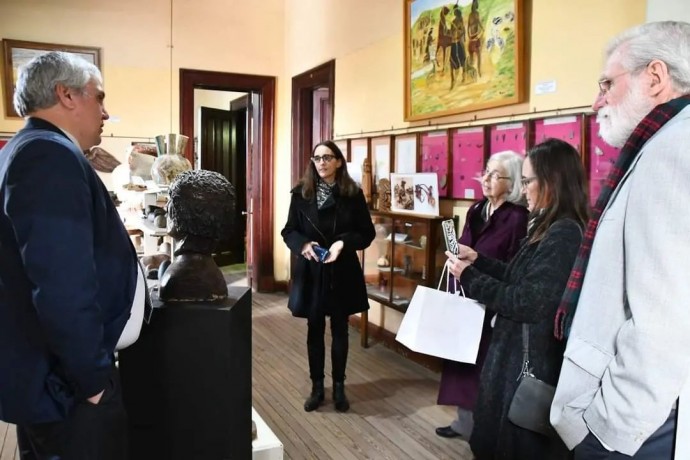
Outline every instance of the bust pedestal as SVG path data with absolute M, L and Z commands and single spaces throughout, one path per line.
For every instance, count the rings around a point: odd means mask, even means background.
M 197 303 L 165 303 L 153 300 L 154 309 L 150 323 L 144 327 L 136 344 L 118 353 L 124 401 L 128 414 L 130 430 L 130 460 L 163 458 L 168 459 L 250 459 L 252 454 L 251 387 L 251 292 L 247 287 L 228 287 L 229 297 L 225 301 Z

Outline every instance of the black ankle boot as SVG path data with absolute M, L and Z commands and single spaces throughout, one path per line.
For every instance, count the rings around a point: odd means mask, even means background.
M 319 380 L 313 380 L 312 389 L 310 396 L 307 399 L 304 404 L 304 409 L 307 413 L 313 411 L 319 407 L 324 400 L 324 383 L 323 379 Z
M 345 412 L 349 410 L 350 406 L 349 402 L 345 394 L 344 386 L 344 382 L 334 382 L 333 391 L 333 402 L 334 400 L 336 410 L 340 412 Z

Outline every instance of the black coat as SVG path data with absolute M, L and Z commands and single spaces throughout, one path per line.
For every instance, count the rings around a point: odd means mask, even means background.
M 334 202 L 318 211 L 316 200 L 306 201 L 301 194 L 301 185 L 291 190 L 292 196 L 287 222 L 281 233 L 286 244 L 296 257 L 289 299 L 288 306 L 294 316 L 308 318 L 312 313 L 321 312 L 328 314 L 344 314 L 348 315 L 368 310 L 369 306 L 363 272 L 356 251 L 368 248 L 376 235 L 368 208 L 361 190 L 353 197 L 341 196 L 336 185 L 333 194 Z M 343 240 L 344 246 L 336 262 L 327 264 L 305 259 L 301 254 L 302 246 L 311 241 L 315 241 L 327 250 L 335 241 Z
M 479 255 L 474 264 L 463 271 L 460 279 L 467 295 L 486 305 L 488 315 L 498 314 L 486 360 L 481 373 L 479 394 L 474 413 L 474 426 L 469 445 L 478 460 L 493 459 L 512 460 L 566 458 L 564 445 L 557 439 L 551 440 L 546 437 L 513 425 L 507 418 L 508 410 L 518 384 L 518 379 L 522 366 L 522 324 L 529 324 L 529 344 L 530 364 L 536 377 L 552 385 L 557 384 L 565 343 L 555 339 L 553 335 L 554 318 L 582 239 L 582 230 L 573 219 L 560 219 L 551 225 L 541 241 L 531 244 L 525 243 L 509 264 Z

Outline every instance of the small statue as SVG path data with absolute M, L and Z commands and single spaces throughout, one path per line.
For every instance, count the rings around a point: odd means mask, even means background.
M 167 302 L 197 302 L 221 300 L 227 298 L 228 292 L 224 277 L 212 258 L 212 253 L 219 239 L 230 232 L 235 203 L 235 189 L 224 176 L 216 172 L 204 170 L 193 170 L 180 173 L 169 187 L 168 220 L 168 232 L 177 242 L 174 261 L 165 271 L 160 280 L 160 299 Z
M 362 190 L 367 204 L 371 204 L 372 194 L 372 172 L 371 163 L 369 158 L 365 158 L 362 165 Z
M 390 180 L 386 178 L 382 178 L 379 182 L 378 187 L 378 200 L 379 198 L 378 209 L 381 211 L 390 211 L 391 207 L 391 187 Z

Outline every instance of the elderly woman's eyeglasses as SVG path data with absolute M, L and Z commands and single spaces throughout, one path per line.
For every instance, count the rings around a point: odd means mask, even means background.
M 322 155 L 318 155 L 314 156 L 311 158 L 312 162 L 316 164 L 322 161 L 328 163 L 329 163 L 334 160 L 337 156 L 330 154 L 326 154 Z
M 521 185 L 523 188 L 529 186 L 533 181 L 537 179 L 536 175 L 531 177 L 523 177 L 521 180 Z
M 509 180 L 512 179 L 508 176 L 501 176 L 499 171 L 494 170 L 490 171 L 491 170 L 485 170 L 482 175 L 482 177 L 486 177 L 490 180 L 500 180 L 502 179 Z

